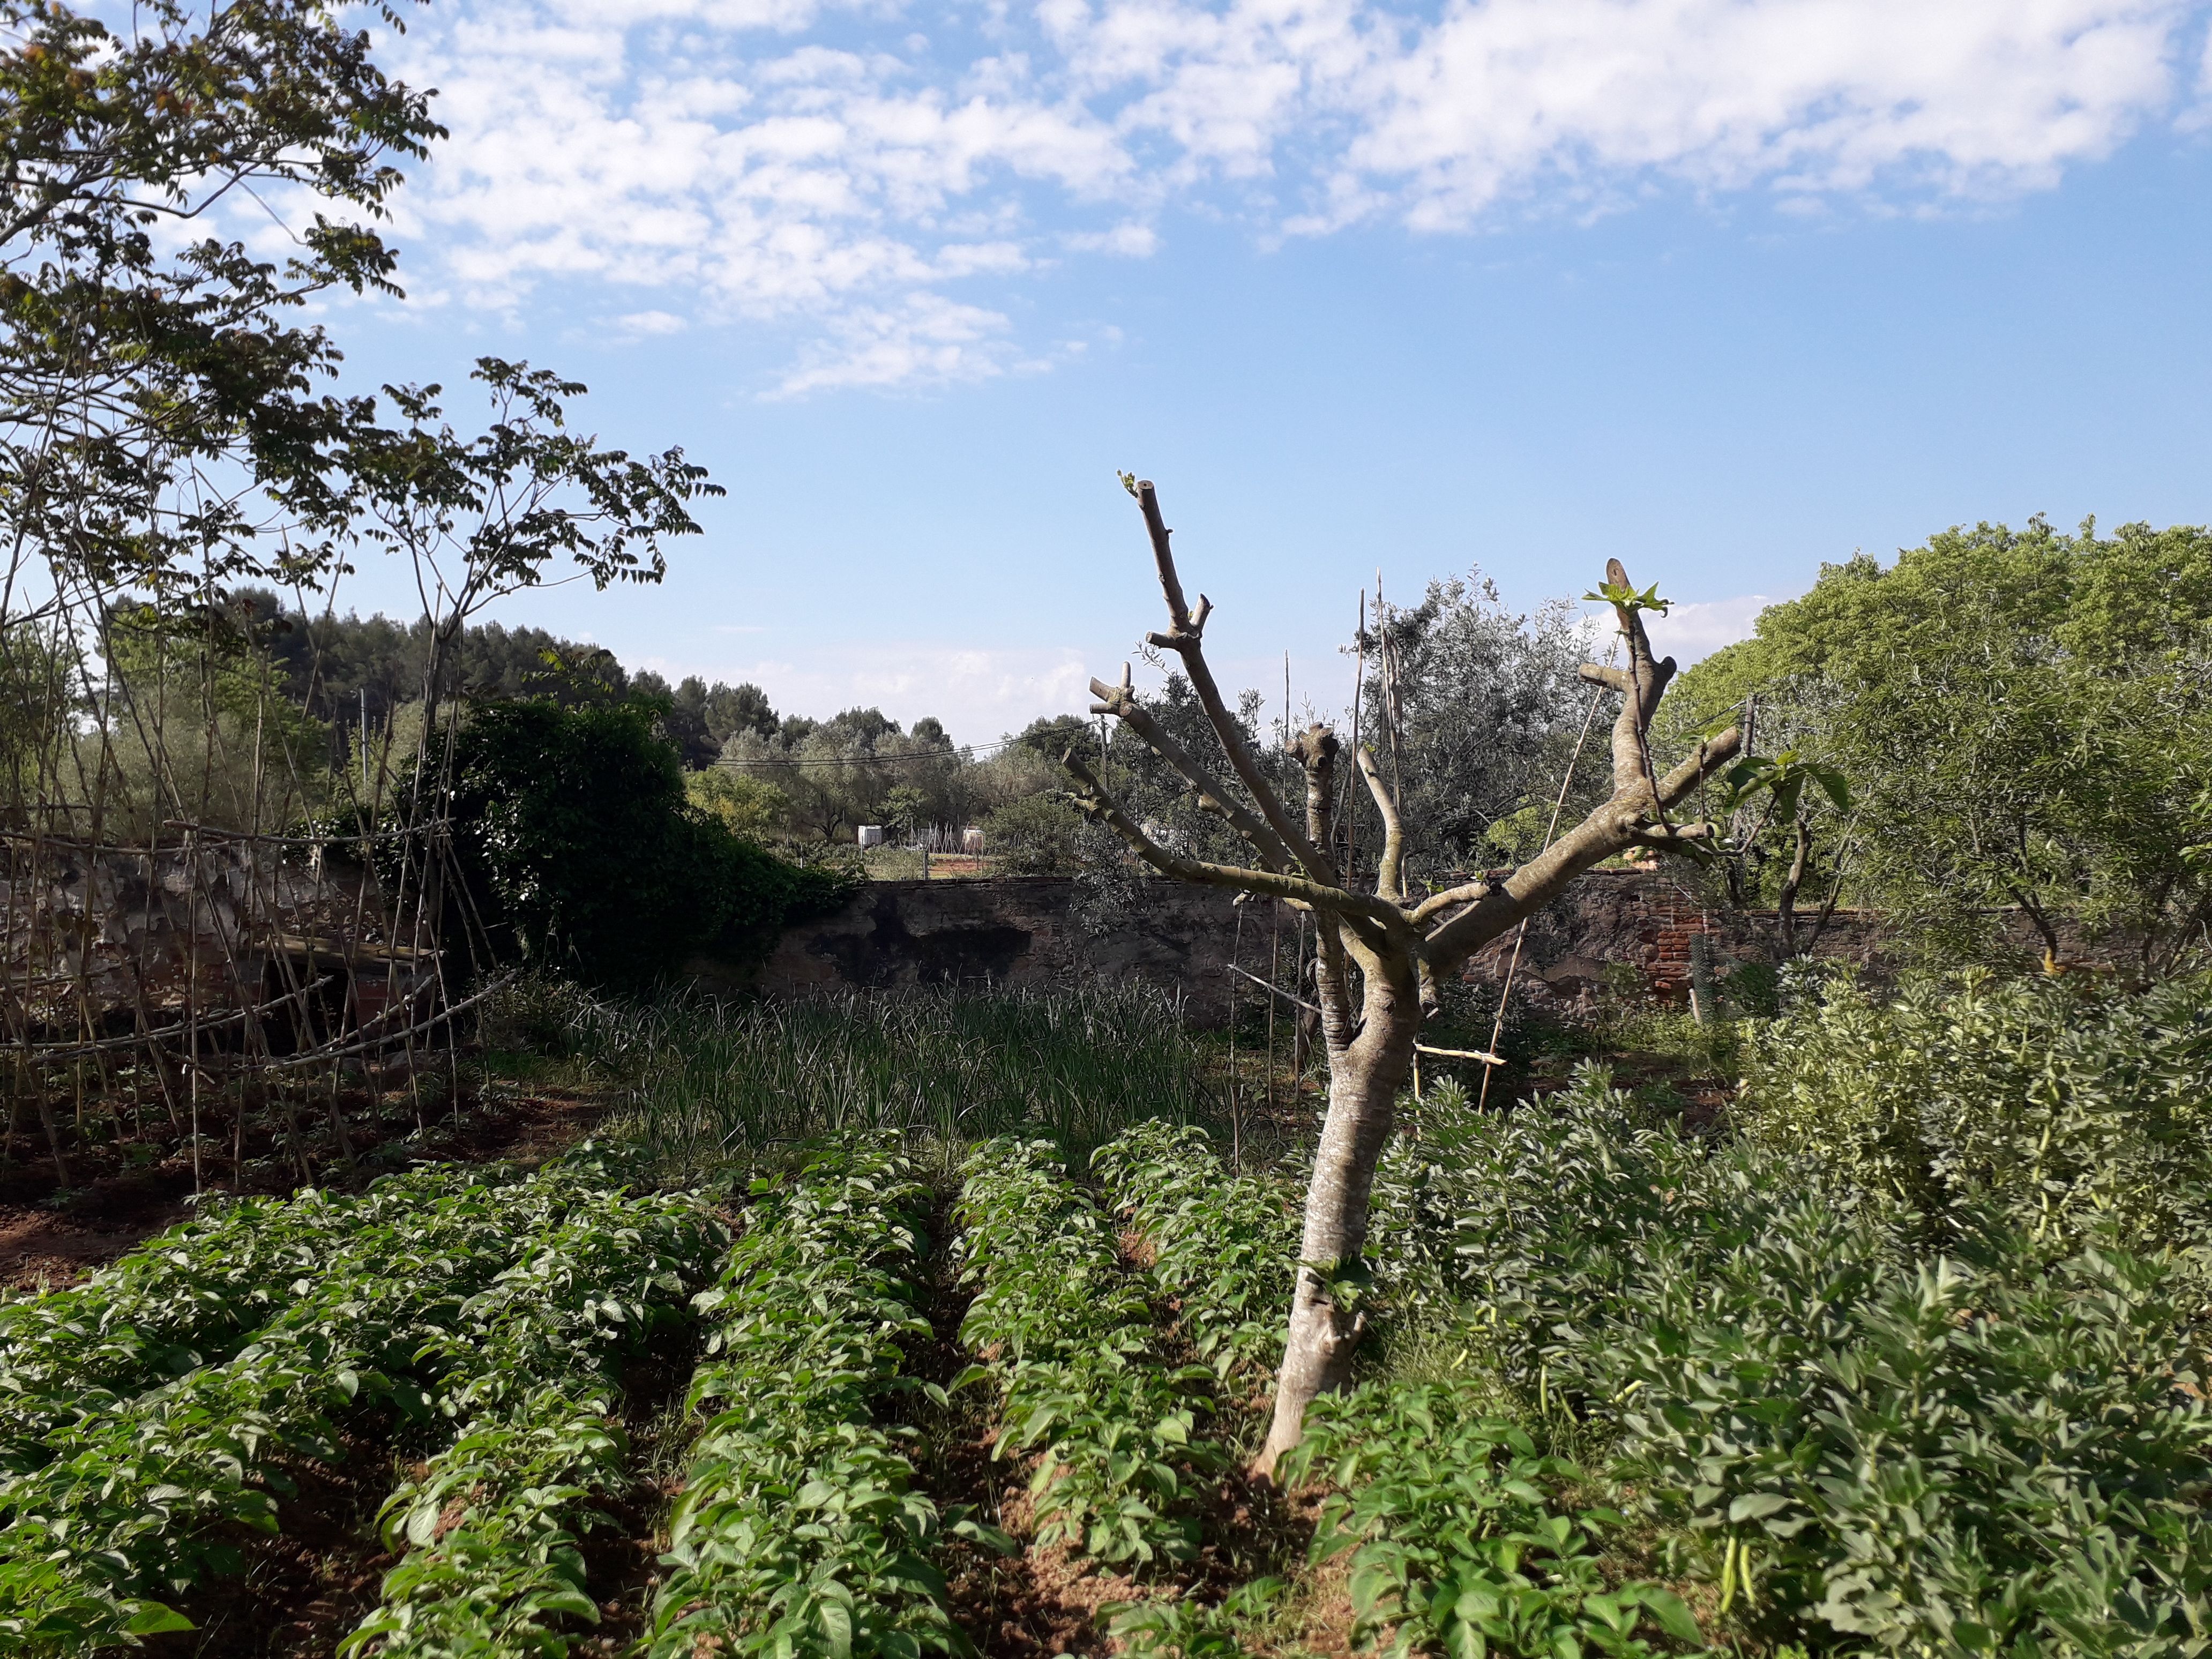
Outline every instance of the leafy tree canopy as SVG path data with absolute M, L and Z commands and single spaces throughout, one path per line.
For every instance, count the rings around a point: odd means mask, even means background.
M 175 583 L 269 573 L 313 580 L 334 566 L 346 509 L 340 458 L 365 416 L 362 404 L 319 391 L 339 355 L 321 328 L 287 320 L 330 288 L 392 289 L 392 255 L 369 225 L 401 177 L 399 164 L 441 135 L 422 94 L 386 77 L 371 59 L 369 38 L 317 0 L 236 0 L 201 9 L 165 0 L 134 6 L 120 32 L 56 0 L 0 0 L 0 508 L 55 559 L 64 578 L 159 591 Z M 296 233 L 299 252 L 282 265 L 252 258 L 240 243 L 194 232 L 222 206 L 272 189 L 300 188 L 364 220 L 313 219 Z
M 1709 722 L 1755 696 L 1760 749 L 1789 748 L 1849 779 L 1852 879 L 1858 889 L 1923 927 L 1937 946 L 1962 953 L 1988 948 L 1996 910 L 2018 906 L 2057 957 L 2064 924 L 2135 939 L 2143 969 L 2162 973 L 2204 945 L 2212 913 L 2212 531 L 2131 525 L 2100 537 L 2093 520 L 2069 536 L 2036 518 L 2019 532 L 1990 524 L 1944 532 L 1886 568 L 1868 556 L 1825 568 L 1811 593 L 1762 614 L 1756 638 L 1724 650 L 1685 675 L 1677 693 L 1686 724 Z

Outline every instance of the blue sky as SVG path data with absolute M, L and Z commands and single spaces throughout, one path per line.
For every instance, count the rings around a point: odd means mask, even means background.
M 1217 602 L 1209 641 L 1224 678 L 1279 690 L 1287 649 L 1299 698 L 1335 708 L 1351 678 L 1335 649 L 1378 566 L 1394 598 L 1478 562 L 1522 605 L 1589 587 L 1608 555 L 1686 604 L 1673 639 L 1686 657 L 1743 632 L 1761 597 L 1802 592 L 1823 561 L 1894 549 L 1962 520 L 2212 520 L 2212 88 L 2204 6 L 2087 0 L 1464 0 L 1404 10 L 1348 0 L 1065 0 L 951 6 L 928 0 L 435 0 L 388 58 L 439 98 L 453 137 L 409 185 L 396 226 L 411 299 L 335 315 L 356 378 L 459 380 L 477 353 L 526 357 L 591 384 L 581 424 L 629 448 L 681 443 L 729 488 L 659 588 L 525 595 L 500 613 L 597 639 L 632 665 L 763 684 L 780 708 L 823 714 L 861 702 L 976 739 L 1082 704 L 1161 612 L 1122 467 L 1158 481 L 1189 580 Z M 402 608 L 399 573 L 365 568 L 340 602 Z

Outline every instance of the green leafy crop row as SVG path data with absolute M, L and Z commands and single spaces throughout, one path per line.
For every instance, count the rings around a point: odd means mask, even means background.
M 323 1262 L 288 1306 L 230 1358 L 61 1425 L 37 1447 L 45 1460 L 0 1483 L 0 1647 L 78 1652 L 185 1624 L 163 1599 L 240 1565 L 234 1530 L 277 1531 L 287 1455 L 336 1456 L 333 1412 L 375 1406 L 430 1421 L 451 1342 L 470 1302 L 544 1237 L 556 1233 L 580 1202 L 606 1182 L 598 1164 L 581 1158 L 523 1180 L 422 1188 L 422 1203 L 391 1206 L 359 1244 Z
M 1561 1459 L 1541 1455 L 1522 1429 L 1482 1411 L 1480 1393 L 1465 1383 L 1392 1389 L 1372 1383 L 1346 1395 L 1323 1397 L 1309 1410 L 1304 1441 L 1279 1464 L 1279 1476 L 1290 1486 L 1323 1477 L 1336 1488 L 1322 1503 L 1311 1551 L 1317 1562 L 1353 1550 L 1349 1582 L 1359 1638 L 1395 1632 L 1395 1654 L 1430 1647 L 1457 1659 L 1479 1659 L 1488 1653 L 1557 1659 L 1589 1650 L 1618 1656 L 1651 1655 L 1654 1635 L 1701 1646 L 1700 1632 L 1686 1606 L 1672 1591 L 1643 1582 L 1608 1587 L 1599 1540 L 1626 1520 L 1611 1509 L 1563 1505 L 1559 1494 L 1578 1481 L 1581 1472 Z
M 1201 1129 L 1154 1121 L 1135 1126 L 1094 1154 L 1091 1167 L 1103 1177 L 1113 1207 L 1127 1218 L 1152 1250 L 1151 1277 L 1177 1304 L 1179 1325 L 1200 1358 L 1211 1364 L 1222 1382 L 1249 1388 L 1264 1382 L 1279 1364 L 1299 1243 L 1299 1224 L 1286 1188 L 1256 1178 L 1230 1177 Z
M 75 1287 L 0 1304 L 0 1467 L 20 1472 L 46 1460 L 45 1439 L 70 1421 L 113 1409 L 117 1400 L 232 1354 L 252 1333 L 303 1296 L 333 1268 L 374 1260 L 392 1243 L 394 1221 L 468 1187 L 477 1176 L 447 1166 L 386 1177 L 359 1197 L 305 1192 L 288 1200 L 250 1198 L 223 1202 L 210 1214 L 165 1232 Z
M 714 1410 L 696 1445 L 672 1528 L 671 1575 L 656 1598 L 648 1652 L 657 1659 L 686 1659 L 702 1651 L 792 1659 L 845 1659 L 853 1655 L 915 1659 L 925 1650 L 963 1656 L 969 1647 L 947 1610 L 945 1581 L 927 1556 L 941 1529 L 935 1506 L 911 1487 L 912 1467 L 871 1419 L 876 1402 L 901 1386 L 902 1340 L 929 1334 L 915 1307 L 923 1190 L 890 1139 L 866 1139 L 819 1157 L 786 1189 L 757 1182 L 757 1209 L 715 1286 L 696 1299 L 715 1325 L 690 1395 L 693 1407 Z M 953 1528 L 979 1536 L 983 1530 L 956 1516 Z
M 959 1207 L 963 1281 L 976 1287 L 960 1337 L 985 1363 L 973 1372 L 995 1381 L 1003 1405 L 996 1455 L 1042 1451 L 1030 1486 L 1039 1543 L 1063 1542 L 1107 1564 L 1192 1559 L 1198 1551 L 1199 1525 L 1186 1511 L 1194 1496 L 1193 1479 L 1220 1467 L 1221 1450 L 1193 1437 L 1198 1413 L 1209 1408 L 1212 1373 L 1207 1366 L 1174 1364 L 1161 1353 L 1144 1279 L 1122 1269 L 1110 1220 L 1065 1174 L 1049 1142 L 988 1141 L 968 1159 Z
M 380 1517 L 386 1547 L 409 1552 L 384 1583 L 381 1605 L 345 1640 L 341 1653 L 440 1659 L 496 1654 L 565 1654 L 564 1620 L 597 1620 L 575 1534 L 600 1517 L 590 1500 L 623 1485 L 628 1445 L 612 1414 L 611 1361 L 638 1349 L 656 1328 L 683 1317 L 686 1297 L 709 1275 L 726 1235 L 691 1194 L 629 1197 L 612 1190 L 592 1195 L 462 1310 L 453 1328 L 435 1334 L 417 1356 L 442 1377 L 435 1410 L 462 1425 L 458 1439 L 386 1501 Z

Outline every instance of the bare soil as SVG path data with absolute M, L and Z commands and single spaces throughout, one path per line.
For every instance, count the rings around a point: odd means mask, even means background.
M 216 1656 L 257 1659 L 327 1659 L 340 1640 L 375 1606 L 382 1576 L 396 1561 L 376 1538 L 375 1515 L 395 1480 L 394 1457 L 389 1443 L 374 1432 L 343 1435 L 339 1462 L 289 1460 L 283 1469 L 297 1490 L 278 1498 L 281 1533 L 274 1537 L 233 1528 L 228 1539 L 247 1562 L 244 1574 L 211 1580 L 174 1603 L 197 1628 L 148 1639 L 147 1650 L 157 1659 L 216 1659 Z
M 56 1288 L 76 1282 L 191 1213 L 195 1180 L 189 1151 L 125 1139 L 75 1152 L 68 1160 L 76 1186 L 63 1188 L 52 1159 L 27 1163 L 20 1139 L 14 1163 L 0 1168 L 0 1286 L 23 1291 Z M 534 1165 L 587 1133 L 607 1109 L 605 1099 L 571 1090 L 481 1091 L 458 1112 L 432 1116 L 420 1134 L 405 1093 L 387 1097 L 379 1112 L 370 1113 L 365 1096 L 348 1106 L 347 1133 L 354 1157 L 349 1165 L 335 1150 L 307 1162 L 311 1180 L 303 1181 L 290 1158 L 272 1154 L 282 1140 L 261 1131 L 234 1173 L 228 1133 L 218 1146 L 203 1146 L 200 1177 L 207 1192 L 285 1195 L 311 1184 L 330 1188 L 357 1188 L 379 1175 L 425 1161 L 485 1162 L 503 1159 Z

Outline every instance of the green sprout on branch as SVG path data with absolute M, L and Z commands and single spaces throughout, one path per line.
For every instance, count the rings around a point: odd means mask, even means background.
M 1607 602 L 1629 613 L 1649 610 L 1662 616 L 1668 614 L 1673 601 L 1658 597 L 1656 583 L 1639 592 L 1626 582 L 1616 584 L 1608 582 L 1583 596 L 1585 600 Z

